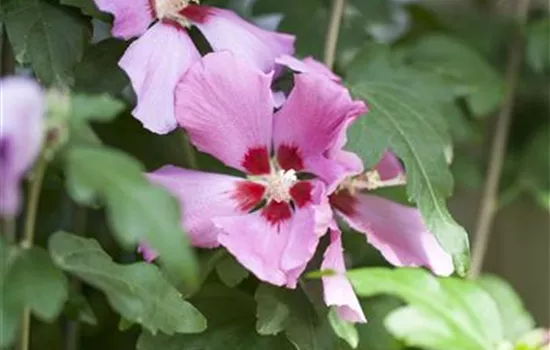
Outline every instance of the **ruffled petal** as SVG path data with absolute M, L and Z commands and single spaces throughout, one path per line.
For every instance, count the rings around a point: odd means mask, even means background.
M 171 166 L 166 166 L 146 175 L 152 183 L 162 186 L 172 194 L 181 204 L 181 210 L 182 226 L 189 235 L 191 243 L 195 246 L 209 248 L 219 246 L 218 237 L 219 231 L 212 223 L 212 218 L 219 217 L 241 215 L 247 213 L 263 196 L 263 188 L 243 188 L 248 182 L 243 179 L 226 175 L 208 173 L 184 169 Z
M 301 60 L 289 55 L 283 55 L 276 58 L 275 61 L 276 63 L 287 67 L 296 72 L 301 73 L 314 73 L 323 75 L 336 82 L 341 82 L 342 78 L 335 74 L 322 63 L 309 56 Z
M 40 86 L 32 80 L 20 77 L 11 77 L 0 80 L 1 115 L 0 122 L 0 216 L 13 217 L 19 212 L 21 199 L 20 182 L 25 173 L 31 166 L 39 153 L 44 133 L 44 105 L 43 96 Z
M 174 112 L 174 91 L 177 83 L 181 79 L 192 63 L 200 59 L 200 55 L 185 30 L 168 24 L 158 23 L 152 27 L 140 38 L 130 45 L 119 62 L 120 67 L 128 74 L 137 97 L 137 104 L 133 112 L 134 117 L 142 122 L 143 126 L 154 133 L 165 134 L 176 128 L 177 124 Z
M 274 144 L 280 163 L 282 154 L 288 155 L 288 149 L 294 149 L 295 158 L 300 160 L 305 169 L 294 169 L 309 171 L 321 178 L 328 184 L 329 194 L 344 177 L 350 174 L 346 166 L 335 160 L 327 157 L 330 152 L 339 141 L 348 122 L 367 110 L 363 102 L 352 100 L 347 89 L 317 74 L 305 74 L 295 75 L 295 85 L 283 107 L 276 114 L 274 118 Z M 292 164 L 300 164 L 297 160 Z
M 149 0 L 94 0 L 96 5 L 101 11 L 111 13 L 114 17 L 112 32 L 113 36 L 127 40 L 133 37 L 139 36 L 146 32 L 147 29 L 154 18 L 152 9 Z
M 331 270 L 336 274 L 322 277 L 324 299 L 327 306 L 334 306 L 339 317 L 344 320 L 350 322 L 358 322 L 365 323 L 366 319 L 357 297 L 353 290 L 351 283 L 345 275 L 346 271 L 341 238 L 341 234 L 339 230 L 331 229 L 331 242 L 324 254 L 321 270 Z
M 283 54 L 292 54 L 294 51 L 294 45 L 295 37 L 292 35 L 268 31 L 251 24 L 241 18 L 229 10 L 204 6 L 196 6 L 192 5 L 188 7 L 184 13 L 200 30 L 209 42 L 214 51 L 218 51 L 229 50 L 264 72 L 269 72 L 273 70 L 275 62 L 275 58 Z
M 446 276 L 451 275 L 454 269 L 451 256 L 443 250 L 432 233 L 426 228 L 419 212 L 416 208 L 408 207 L 374 195 L 358 194 L 339 201 L 331 199 L 331 203 L 335 204 L 337 210 L 352 228 L 365 234 L 369 243 L 379 250 L 388 262 L 396 266 L 424 266 L 429 268 L 436 274 Z M 341 195 L 336 193 L 335 197 Z
M 176 117 L 180 125 L 188 131 L 192 142 L 199 150 L 213 155 L 231 167 L 253 174 L 269 173 L 269 153 L 271 141 L 273 99 L 270 87 L 272 76 L 254 68 L 227 51 L 207 55 L 190 69 L 176 90 Z
M 240 263 L 257 276 L 261 280 L 275 285 L 295 288 L 299 277 L 314 254 L 320 238 L 327 230 L 332 214 L 327 202 L 322 184 L 318 184 L 314 187 L 312 195 L 315 204 L 296 209 L 288 219 L 275 224 L 271 223 L 263 216 L 261 211 L 256 211 L 246 216 L 215 218 L 214 222 L 220 229 L 219 241 Z
M 375 168 L 378 172 L 381 180 L 387 180 L 396 178 L 400 175 L 404 174 L 404 169 L 398 158 L 394 154 L 387 150 L 382 156 Z

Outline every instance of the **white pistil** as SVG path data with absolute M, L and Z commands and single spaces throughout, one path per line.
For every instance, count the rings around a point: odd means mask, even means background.
M 159 20 L 166 19 L 172 20 L 178 23 L 183 26 L 190 26 L 189 22 L 180 12 L 188 6 L 192 2 L 198 4 L 200 0 L 154 0 L 155 5 L 155 9 L 156 15 Z
M 345 189 L 349 191 L 352 195 L 361 190 L 374 190 L 379 188 L 390 187 L 396 186 L 405 185 L 407 181 L 406 176 L 402 173 L 394 178 L 385 180 L 381 180 L 379 172 L 376 170 L 371 170 L 355 177 L 344 180 L 340 186 L 340 189 Z
M 294 184 L 298 181 L 295 170 L 291 169 L 287 171 L 283 170 L 275 171 L 267 177 L 267 196 L 273 200 L 277 202 L 287 202 L 291 200 L 290 190 Z

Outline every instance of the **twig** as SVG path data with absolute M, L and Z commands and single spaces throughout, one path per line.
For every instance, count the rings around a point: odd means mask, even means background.
M 37 212 L 40 194 L 44 175 L 48 162 L 47 158 L 42 153 L 36 165 L 33 177 L 31 180 L 27 205 L 23 237 L 20 243 L 21 248 L 28 249 L 33 246 L 36 221 Z M 19 349 L 22 350 L 28 350 L 30 341 L 30 322 L 31 320 L 29 308 L 25 308 L 22 316 Z
M 472 263 L 469 278 L 475 278 L 480 274 L 490 237 L 492 221 L 496 212 L 498 191 L 502 168 L 506 150 L 513 109 L 515 94 L 520 74 L 523 52 L 523 29 L 526 19 L 530 0 L 518 0 L 516 11 L 518 29 L 510 47 L 506 78 L 506 90 L 505 99 L 498 117 L 495 134 L 492 144 L 488 169 L 476 227 L 473 245 Z
M 330 22 L 325 41 L 324 54 L 324 62 L 327 67 L 332 70 L 334 62 L 340 26 L 345 6 L 345 0 L 333 0 L 333 4 L 331 14 Z

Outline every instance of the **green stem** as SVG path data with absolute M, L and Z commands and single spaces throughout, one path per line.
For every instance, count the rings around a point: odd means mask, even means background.
M 509 132 L 512 118 L 512 114 L 516 91 L 519 79 L 523 54 L 524 50 L 523 28 L 526 21 L 530 0 L 519 0 L 517 4 L 516 17 L 518 29 L 515 36 L 512 40 L 509 52 L 506 79 L 506 93 L 504 101 L 499 114 L 492 144 L 488 168 L 475 231 L 472 256 L 472 263 L 469 275 L 470 278 L 476 278 L 481 272 L 490 237 L 492 223 L 498 208 L 498 192 L 503 163 L 506 152 Z
M 340 26 L 345 6 L 345 0 L 333 0 L 333 6 L 332 8 L 330 22 L 325 41 L 324 56 L 324 62 L 327 67 L 332 70 L 334 62 Z
M 28 249 L 33 246 L 38 205 L 45 171 L 48 162 L 44 154 L 41 154 L 34 171 L 33 177 L 30 182 L 29 193 L 26 210 L 26 215 L 23 236 L 19 246 L 23 249 Z M 30 326 L 31 320 L 29 308 L 25 308 L 22 317 L 19 350 L 28 350 L 30 342 Z

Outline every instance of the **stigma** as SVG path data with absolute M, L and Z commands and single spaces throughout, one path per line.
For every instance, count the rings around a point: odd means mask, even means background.
M 290 189 L 295 185 L 298 180 L 295 169 L 290 169 L 288 170 L 283 170 L 273 171 L 267 178 L 267 196 L 273 200 L 277 202 L 289 202 L 292 198 L 290 194 Z
M 183 26 L 188 27 L 190 24 L 186 17 L 180 13 L 192 2 L 198 4 L 200 0 L 154 0 L 156 17 L 160 20 L 171 20 Z

